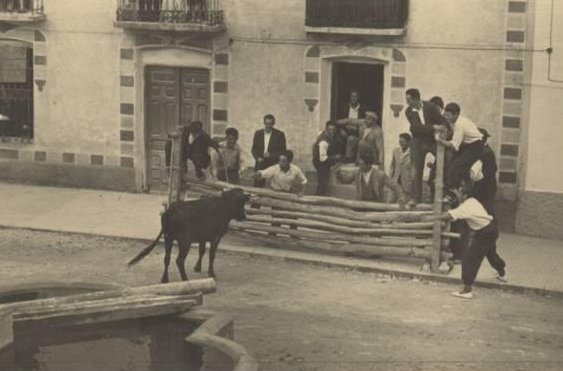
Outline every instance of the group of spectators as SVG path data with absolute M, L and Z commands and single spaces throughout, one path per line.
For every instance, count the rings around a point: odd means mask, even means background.
M 436 155 L 437 145 L 445 148 L 445 172 L 444 181 L 446 193 L 444 200 L 452 209 L 442 215 L 430 217 L 453 221 L 452 229 L 462 234 L 461 242 L 451 244 L 454 259 L 461 260 L 464 289 L 453 294 L 463 298 L 472 298 L 471 287 L 485 256 L 498 273 L 497 278 L 506 282 L 505 264 L 496 251 L 498 232 L 494 211 L 497 166 L 494 153 L 487 143 L 489 133 L 461 114 L 461 107 L 454 102 L 445 105 L 439 96 L 427 101 L 422 100 L 418 89 L 408 89 L 406 95 L 405 116 L 410 125 L 410 133 L 399 134 L 399 146 L 393 151 L 389 176 L 383 170 L 383 133 L 376 112 L 362 109 L 357 91 L 350 94 L 348 117 L 326 122 L 325 128 L 318 136 L 312 147 L 313 163 L 318 175 L 317 195 L 326 195 L 331 173 L 342 183 L 355 183 L 358 200 L 386 202 L 398 201 L 402 206 L 414 207 L 421 201 L 424 166 L 430 167 L 429 186 L 433 195 L 436 172 L 435 163 L 424 163 L 428 153 Z M 270 188 L 276 191 L 303 194 L 308 180 L 301 169 L 293 163 L 293 152 L 287 149 L 285 133 L 275 128 L 275 117 L 269 114 L 263 117 L 264 128 L 255 132 L 251 151 L 255 161 L 253 175 L 255 187 L 265 187 L 267 179 Z M 182 139 L 186 148 L 184 161 L 189 159 L 193 162 L 197 177 L 205 178 L 204 169 L 211 167 L 217 179 L 238 184 L 243 168 L 243 154 L 238 142 L 239 132 L 233 128 L 227 128 L 225 143 L 221 145 L 202 130 L 202 123 L 197 121 L 191 124 L 186 137 Z M 343 171 L 344 163 L 354 163 L 353 171 Z M 218 156 L 211 157 L 209 148 L 214 148 Z
M 428 166 L 430 171 L 428 182 L 431 201 L 434 193 L 435 163 L 425 163 L 428 152 L 435 155 L 437 142 L 446 148 L 445 184 L 447 190 L 455 189 L 465 177 L 470 177 L 475 186 L 475 193 L 488 212 L 492 213 L 496 188 L 496 163 L 494 153 L 486 143 L 489 135 L 485 129 L 479 129 L 472 121 L 460 115 L 460 106 L 455 103 L 444 104 L 440 97 L 435 97 L 428 101 L 422 101 L 418 89 L 409 89 L 406 93 L 407 108 L 404 114 L 410 125 L 410 133 L 401 133 L 391 159 L 389 175 L 384 172 L 383 134 L 377 113 L 363 108 L 358 91 L 351 92 L 347 117 L 328 121 L 312 146 L 312 163 L 317 172 L 317 195 L 327 195 L 331 174 L 334 173 L 338 182 L 347 184 L 356 183 L 356 199 L 380 202 L 398 202 L 412 207 L 421 202 L 424 166 Z M 251 152 L 254 159 L 254 187 L 263 187 L 268 183 L 273 190 L 303 194 L 307 180 L 302 170 L 293 163 L 293 152 L 288 150 L 284 132 L 275 128 L 276 118 L 268 113 L 263 119 L 264 127 L 254 133 Z M 244 166 L 242 150 L 238 144 L 239 132 L 234 128 L 226 129 L 224 144 L 213 140 L 202 128 L 202 122 L 196 121 L 189 126 L 184 160 L 190 159 L 194 164 L 197 177 L 204 178 L 204 169 L 210 168 L 218 180 L 238 183 Z M 355 164 L 354 171 L 340 166 L 347 163 Z M 217 153 L 210 153 L 209 148 L 214 148 Z

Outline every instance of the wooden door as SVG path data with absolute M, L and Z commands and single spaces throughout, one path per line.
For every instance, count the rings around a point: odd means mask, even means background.
M 147 67 L 146 80 L 146 113 L 148 168 L 148 188 L 152 191 L 167 191 L 169 174 L 165 161 L 165 148 L 168 135 L 176 130 L 180 123 L 189 123 L 196 120 L 201 120 L 206 131 L 209 127 L 208 117 L 209 113 L 209 71 L 199 69 L 183 69 L 171 67 Z
M 181 69 L 181 113 L 182 121 L 187 123 L 195 121 L 201 121 L 205 131 L 209 132 L 208 112 L 209 98 L 209 71 L 201 69 Z
M 168 176 L 165 161 L 165 147 L 168 134 L 175 130 L 180 121 L 179 103 L 179 72 L 176 68 L 154 67 L 149 67 L 147 71 L 147 107 L 146 121 L 148 137 L 148 181 L 150 190 L 163 190 L 167 189 L 168 182 L 167 180 Z

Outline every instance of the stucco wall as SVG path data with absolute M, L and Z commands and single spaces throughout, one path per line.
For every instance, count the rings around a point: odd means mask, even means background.
M 296 161 L 300 161 L 311 153 L 312 140 L 316 137 L 318 130 L 316 115 L 308 111 L 303 99 L 304 79 L 304 59 L 305 47 L 301 45 L 289 45 L 285 44 L 273 45 L 253 43 L 238 42 L 231 45 L 230 86 L 230 125 L 241 129 L 241 137 L 240 141 L 244 148 L 250 149 L 254 131 L 263 127 L 263 116 L 268 113 L 272 113 L 276 118 L 277 127 L 285 132 L 289 148 L 296 152 Z
M 122 29 L 114 27 L 116 4 L 115 0 L 101 0 L 96 2 L 73 2 L 49 1 L 45 3 L 46 22 L 37 27 L 45 36 L 44 52 L 47 62 L 41 75 L 47 81 L 43 91 L 36 91 L 36 134 L 34 144 L 26 147 L 27 151 L 47 151 L 47 161 L 59 162 L 63 152 L 76 154 L 72 161 L 84 165 L 92 162 L 91 156 L 104 156 L 104 165 L 135 167 L 140 172 L 145 167 L 143 105 L 144 101 L 142 80 L 143 54 L 135 48 L 135 36 L 125 37 Z M 439 94 L 447 101 L 456 100 L 462 105 L 463 113 L 491 131 L 493 148 L 499 149 L 502 86 L 503 52 L 499 50 L 476 51 L 475 48 L 493 48 L 504 43 L 507 0 L 474 0 L 470 1 L 432 0 L 417 1 L 411 0 L 407 35 L 399 38 L 364 38 L 358 48 L 400 49 L 406 57 L 404 64 L 386 68 L 385 105 L 386 159 L 396 144 L 398 133 L 408 129 L 402 111 L 398 118 L 393 116 L 390 104 L 404 101 L 404 88 L 418 87 L 426 99 Z M 228 111 L 228 124 L 241 129 L 241 144 L 249 150 L 254 130 L 261 127 L 263 114 L 272 113 L 278 118 L 278 127 L 286 132 L 289 146 L 297 152 L 296 161 L 309 169 L 311 146 L 324 119 L 320 112 L 326 111 L 327 100 L 321 99 L 311 112 L 304 101 L 315 87 L 305 83 L 304 72 L 310 69 L 304 54 L 314 45 L 351 45 L 351 56 L 357 39 L 332 35 L 314 36 L 305 32 L 305 0 L 290 0 L 282 2 L 249 0 L 222 0 L 227 30 L 225 37 L 232 40 L 221 53 L 228 53 L 228 62 L 218 74 L 216 65 L 212 66 L 214 77 L 228 84 L 228 94 L 220 96 Z M 134 119 L 124 120 L 119 103 L 131 103 L 134 107 Z M 398 73 L 406 78 L 406 86 L 391 88 L 391 76 Z M 135 84 L 125 93 L 119 79 L 123 76 L 134 78 Z M 172 54 L 181 55 L 186 52 L 168 51 L 157 55 L 165 65 Z M 134 56 L 124 62 L 120 49 L 135 49 Z M 120 141 L 120 131 L 135 137 L 127 143 Z M 186 57 L 181 65 L 191 64 Z M 222 122 L 217 131 L 224 130 Z M 124 63 L 132 66 L 124 70 Z
M 310 169 L 310 148 L 326 115 L 327 106 L 329 99 L 320 98 L 314 112 L 309 112 L 303 98 L 308 88 L 303 76 L 307 68 L 303 53 L 313 45 L 347 44 L 356 41 L 353 37 L 307 35 L 305 31 L 305 1 L 291 0 L 283 2 L 257 2 L 253 0 L 227 0 L 223 3 L 229 38 L 233 40 L 230 49 L 232 59 L 230 85 L 230 124 L 242 129 L 241 143 L 249 149 L 253 131 L 261 127 L 262 116 L 271 111 L 278 119 L 278 126 L 288 134 L 288 144 L 297 151 L 296 161 Z M 463 114 L 489 130 L 493 136 L 491 140 L 494 149 L 499 150 L 502 85 L 504 56 L 501 50 L 475 51 L 478 47 L 491 48 L 504 43 L 506 0 L 480 0 L 468 2 L 441 0 L 429 0 L 423 2 L 411 1 L 407 36 L 400 38 L 363 38 L 363 47 L 400 48 L 406 56 L 406 87 L 418 87 L 426 99 L 439 94 L 446 101 L 456 101 L 462 105 Z M 399 118 L 393 117 L 389 109 L 390 97 L 386 94 L 384 113 L 384 126 L 386 158 L 390 158 L 391 151 L 397 144 L 397 134 L 409 128 L 402 112 Z M 319 80 L 324 81 L 329 70 L 321 70 Z M 364 53 L 349 49 L 349 57 Z M 389 76 L 385 76 L 387 91 L 391 90 Z M 322 89 L 331 88 L 321 84 Z M 392 69 L 386 69 L 388 75 Z
M 436 95 L 441 96 L 446 104 L 450 102 L 457 102 L 461 107 L 461 115 L 469 118 L 479 126 L 487 129 L 492 135 L 490 142 L 493 148 L 497 148 L 498 139 L 500 135 L 500 116 L 502 92 L 501 82 L 503 62 L 503 54 L 494 51 L 458 50 L 434 50 L 430 54 L 424 49 L 412 49 L 408 51 L 407 76 L 407 85 L 419 88 L 424 100 Z
M 47 52 L 46 84 L 43 92 L 37 93 L 42 104 L 37 104 L 35 142 L 38 147 L 63 148 L 67 152 L 117 156 L 119 149 L 118 105 L 119 91 L 118 53 L 121 30 L 113 27 L 113 22 L 115 15 L 115 2 L 110 0 L 103 0 L 94 2 L 45 2 L 45 11 L 47 20 L 41 29 L 46 38 Z
M 550 2 L 536 2 L 534 12 L 535 20 L 534 43 L 538 48 L 550 46 L 550 35 L 552 39 L 551 72 L 549 76 L 549 62 L 550 56 L 545 52 L 537 52 L 532 55 L 533 60 L 532 79 L 530 86 L 529 129 L 527 133 L 527 156 L 525 189 L 530 191 L 563 193 L 561 154 L 561 147 L 563 143 L 563 104 L 563 50 L 563 3 L 555 1 L 553 5 L 553 29 L 551 25 L 552 11 Z

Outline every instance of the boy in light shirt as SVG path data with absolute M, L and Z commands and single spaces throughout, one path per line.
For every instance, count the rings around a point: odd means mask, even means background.
M 448 220 L 453 221 L 464 220 L 469 227 L 467 246 L 462 259 L 462 279 L 464 286 L 462 290 L 457 292 L 453 292 L 452 295 L 462 298 L 469 299 L 473 299 L 472 287 L 483 260 L 486 256 L 490 263 L 497 272 L 496 278 L 503 282 L 507 281 L 506 271 L 505 270 L 506 264 L 496 251 L 496 242 L 498 238 L 498 231 L 496 223 L 478 200 L 470 196 L 468 191 L 469 185 L 466 181 L 462 181 L 461 186 L 451 192 L 460 201 L 459 206 L 448 211 L 439 216 L 432 216 L 424 217 L 425 220 Z

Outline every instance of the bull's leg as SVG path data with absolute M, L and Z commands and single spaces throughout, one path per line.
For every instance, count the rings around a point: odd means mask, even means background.
M 164 266 L 164 270 L 161 281 L 163 283 L 168 283 L 169 281 L 168 270 L 170 262 L 171 256 L 171 252 L 173 244 L 173 239 L 172 239 L 165 235 L 164 243 L 165 247 Z
M 206 247 L 206 243 L 207 242 L 203 241 L 199 243 L 199 257 L 197 262 L 195 266 L 194 267 L 194 271 L 199 273 L 201 272 L 202 264 L 202 259 L 205 253 Z
M 216 276 L 214 272 L 214 263 L 216 251 L 219 243 L 221 239 L 220 237 L 215 240 L 216 241 L 211 241 L 209 255 L 209 257 L 208 276 L 216 278 Z
M 178 241 L 179 243 L 179 250 L 176 262 L 178 268 L 181 276 L 182 281 L 187 281 L 188 279 L 185 268 L 185 261 L 190 249 L 191 241 L 182 239 Z

